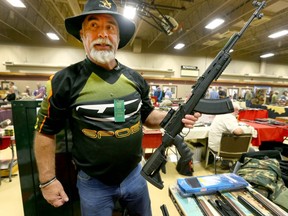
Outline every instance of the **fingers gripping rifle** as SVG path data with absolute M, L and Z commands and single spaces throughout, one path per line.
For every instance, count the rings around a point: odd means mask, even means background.
M 192 164 L 192 154 L 190 150 L 183 141 L 183 137 L 179 134 L 182 130 L 184 126 L 182 120 L 186 114 L 192 114 L 195 112 L 210 114 L 222 114 L 232 112 L 234 111 L 233 106 L 229 98 L 214 100 L 203 99 L 208 88 L 213 81 L 218 79 L 218 78 L 231 61 L 231 58 L 229 52 L 243 34 L 254 18 L 262 18 L 263 14 L 260 14 L 261 9 L 265 6 L 266 2 L 264 1 L 260 2 L 254 1 L 253 3 L 257 8 L 253 14 L 241 30 L 240 32 L 234 34 L 229 40 L 224 47 L 218 54 L 200 78 L 197 81 L 193 87 L 192 94 L 185 104 L 179 106 L 179 107 L 176 111 L 172 109 L 170 110 L 161 123 L 161 127 L 163 127 L 165 132 L 162 138 L 162 143 L 150 157 L 144 166 L 141 171 L 142 176 L 152 184 L 161 190 L 164 186 L 160 174 L 160 168 L 165 173 L 166 156 L 165 154 L 166 148 L 175 145 L 181 157 L 179 160 L 176 168 L 179 172 L 179 167 L 184 166 L 183 169 L 191 169 L 191 163 L 189 167 L 189 160 Z

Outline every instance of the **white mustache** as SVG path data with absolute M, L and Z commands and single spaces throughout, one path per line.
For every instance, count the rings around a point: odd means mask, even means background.
M 112 43 L 111 43 L 109 39 L 105 39 L 100 38 L 96 39 L 96 40 L 92 42 L 90 46 L 92 46 L 89 48 L 93 49 L 95 45 L 99 44 L 103 44 L 111 46 L 113 48 L 114 48 Z

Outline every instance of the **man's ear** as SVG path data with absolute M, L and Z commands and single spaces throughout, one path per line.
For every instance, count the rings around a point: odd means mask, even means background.
M 118 46 L 119 48 L 120 40 L 120 36 L 118 36 Z
M 83 30 L 82 28 L 79 32 L 80 38 L 82 42 L 83 40 Z
M 118 47 L 120 43 L 120 32 L 118 27 Z

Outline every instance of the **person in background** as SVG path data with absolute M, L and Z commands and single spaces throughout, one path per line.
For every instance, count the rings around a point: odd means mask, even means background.
M 167 99 L 171 99 L 172 97 L 172 90 L 171 92 L 170 88 L 166 88 L 165 95 L 166 100 Z
M 207 90 L 204 97 L 205 99 L 209 99 L 210 97 L 210 88 L 208 89 Z
M 212 90 L 211 90 L 209 95 L 210 99 L 219 99 L 219 95 L 218 92 L 217 92 L 215 87 L 212 87 Z
M 279 101 L 280 105 L 285 106 L 287 104 L 288 98 L 288 93 L 285 89 L 285 92 L 284 90 L 281 96 L 280 95 L 280 100 Z
M 14 82 L 10 82 L 10 88 L 13 88 L 15 95 L 16 93 L 16 99 L 19 94 L 18 88 L 15 84 Z
M 116 200 L 125 208 L 131 216 L 151 216 L 151 205 L 146 180 L 141 176 L 142 142 L 142 124 L 151 128 L 157 128 L 167 113 L 154 109 L 149 98 L 149 85 L 140 74 L 120 63 L 115 57 L 117 50 L 125 46 L 133 36 L 135 31 L 135 24 L 117 12 L 116 4 L 111 0 L 88 0 L 84 7 L 84 11 L 79 15 L 65 19 L 66 30 L 77 39 L 82 42 L 87 55 L 86 59 L 57 72 L 50 79 L 47 88 L 48 97 L 45 97 L 39 110 L 35 127 L 34 151 L 39 173 L 40 186 L 43 196 L 52 206 L 57 207 L 61 206 L 69 200 L 60 181 L 56 178 L 55 169 L 55 135 L 65 128 L 65 122 L 68 117 L 73 141 L 72 152 L 73 160 L 78 170 L 77 187 L 79 192 L 81 211 L 81 216 L 111 216 Z M 187 115 L 181 120 L 185 127 L 191 128 L 200 116 L 199 112 L 192 115 Z
M 17 96 L 18 89 L 17 86 L 15 86 L 14 82 L 10 82 L 9 85 L 9 90 L 6 96 L 6 97 L 3 98 L 3 102 L 4 101 L 6 100 L 10 102 L 11 101 L 12 101 L 16 100 Z
M 25 87 L 25 93 L 28 95 L 26 96 L 31 96 L 31 94 L 30 87 L 28 86 Z
M 226 98 L 227 96 L 227 94 L 225 90 L 220 86 L 218 89 L 218 94 L 220 99 Z
M 271 99 L 271 104 L 273 105 L 277 105 L 279 101 L 279 96 L 278 98 L 279 91 L 274 91 L 274 92 Z
M 238 103 L 237 102 L 233 102 L 233 104 L 234 112 L 225 114 L 216 115 L 211 124 L 208 137 L 208 145 L 213 151 L 217 151 L 219 150 L 222 133 L 226 132 L 235 134 L 236 135 L 240 135 L 244 133 L 248 133 L 255 134 L 255 130 L 253 127 L 249 126 L 250 127 L 244 126 L 239 126 L 238 120 L 237 120 L 240 107 Z M 222 168 L 229 168 L 228 164 L 225 162 L 223 163 L 222 164 Z M 252 147 L 251 147 L 250 151 L 254 151 Z
M 238 95 L 236 91 L 234 91 L 233 95 L 233 99 L 236 100 L 238 100 Z
M 163 95 L 162 89 L 158 86 L 155 92 L 154 91 L 154 96 L 158 97 L 157 98 L 157 101 L 160 102 L 162 101 Z
M 247 89 L 249 90 L 246 90 L 244 97 L 245 102 L 246 106 L 247 107 L 251 107 L 252 103 L 251 101 L 253 97 L 251 90 Z
M 266 98 L 266 104 L 271 104 L 272 96 L 274 93 L 274 92 L 272 89 L 269 93 L 269 94 Z
M 42 85 L 39 83 L 37 83 L 37 88 L 33 93 L 33 94 L 35 97 L 35 99 L 45 98 L 43 97 L 46 96 L 46 87 Z

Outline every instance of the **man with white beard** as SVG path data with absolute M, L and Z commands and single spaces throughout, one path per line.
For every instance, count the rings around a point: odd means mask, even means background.
M 82 216 L 111 216 L 116 199 L 122 206 L 127 209 L 130 215 L 151 216 L 151 205 L 146 180 L 140 175 L 142 152 L 142 124 L 154 128 L 160 128 L 159 124 L 165 116 L 165 112 L 154 110 L 149 97 L 149 86 L 140 74 L 120 63 L 115 58 L 116 50 L 125 46 L 132 37 L 135 31 L 135 24 L 118 13 L 115 3 L 111 0 L 88 0 L 81 15 L 65 19 L 65 24 L 67 31 L 83 43 L 86 52 L 87 58 L 58 72 L 52 77 L 47 85 L 47 96 L 43 101 L 37 117 L 34 145 L 35 156 L 39 173 L 40 188 L 45 199 L 55 207 L 59 207 L 66 203 L 69 199 L 55 173 L 55 135 L 65 128 L 65 123 L 68 119 L 73 141 L 72 152 L 73 160 L 77 168 L 78 174 L 77 183 L 80 199 Z M 181 122 L 190 129 L 201 114 L 197 113 L 193 115 L 186 115 Z

